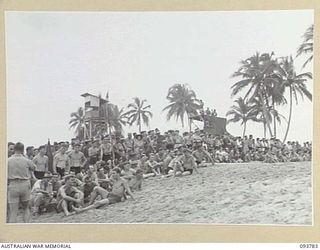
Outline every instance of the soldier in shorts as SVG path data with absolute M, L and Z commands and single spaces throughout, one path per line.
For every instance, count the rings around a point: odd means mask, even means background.
M 8 191 L 7 195 L 9 208 L 9 223 L 14 223 L 17 221 L 17 217 L 19 205 L 21 203 L 23 211 L 23 220 L 26 224 L 30 221 L 30 210 L 29 203 L 31 195 L 31 179 L 35 166 L 32 161 L 23 156 L 24 149 L 24 145 L 19 142 L 14 145 L 14 153 L 8 160 Z
M 80 208 L 73 207 L 74 210 L 78 213 L 103 206 L 120 202 L 124 197 L 126 191 L 131 197 L 134 201 L 134 197 L 127 182 L 122 178 L 120 176 L 121 172 L 120 168 L 116 167 L 111 171 L 111 176 L 112 188 L 111 192 L 109 192 L 103 188 L 101 187 L 95 187 L 94 190 L 91 195 L 91 200 L 88 207 Z M 101 196 L 101 200 L 96 200 L 97 196 Z

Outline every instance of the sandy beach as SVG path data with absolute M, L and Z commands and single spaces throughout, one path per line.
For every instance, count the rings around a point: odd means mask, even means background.
M 269 164 L 256 162 L 237 164 L 218 164 L 199 169 L 199 173 L 188 176 L 164 178 L 157 177 L 144 180 L 142 191 L 135 191 L 136 201 L 129 200 L 119 203 L 67 217 L 60 214 L 52 213 L 44 214 L 37 218 L 32 220 L 33 223 L 199 223 L 222 224 L 264 224 L 287 225 L 312 225 L 312 197 L 311 162 L 305 162 Z

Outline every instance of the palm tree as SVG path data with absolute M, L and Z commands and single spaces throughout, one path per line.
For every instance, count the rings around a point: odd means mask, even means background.
M 87 129 L 87 125 L 85 121 L 85 115 L 84 111 L 82 107 L 79 107 L 77 111 L 70 114 L 71 120 L 69 121 L 70 129 L 75 129 L 75 135 L 81 140 L 83 140 L 85 136 L 85 133 Z
M 262 104 L 262 113 L 267 126 L 271 137 L 272 137 L 272 132 L 270 124 L 271 122 L 267 113 L 270 106 L 269 99 L 269 95 L 266 88 L 266 79 L 273 74 L 274 69 L 277 68 L 277 60 L 273 58 L 274 53 L 269 54 L 265 53 L 260 55 L 258 52 L 256 54 L 250 57 L 245 60 L 240 62 L 241 66 L 231 77 L 242 77 L 243 79 L 237 82 L 231 86 L 232 92 L 232 96 L 237 95 L 242 89 L 248 88 L 248 89 L 243 99 L 251 101 L 254 98 L 258 97 Z
M 306 31 L 303 36 L 304 39 L 303 42 L 298 48 L 296 57 L 300 56 L 303 54 L 311 54 L 302 67 L 303 69 L 313 58 L 313 35 L 314 25 L 312 24 Z
M 190 117 L 198 114 L 198 112 L 202 107 L 201 101 L 197 99 L 194 91 L 190 89 L 187 84 L 176 84 L 169 88 L 168 93 L 166 98 L 169 100 L 170 104 L 163 109 L 163 111 L 168 110 L 167 116 L 167 120 L 170 120 L 174 116 L 177 122 L 179 118 L 183 128 L 184 126 L 184 115 L 186 114 L 188 118 L 189 128 L 191 131 L 191 124 Z
M 117 105 L 112 105 L 111 107 L 111 111 L 109 112 L 110 116 L 110 124 L 111 128 L 113 128 L 115 132 L 120 132 L 122 131 L 122 127 L 126 125 L 127 123 L 127 118 L 125 114 L 124 115 L 124 110 L 122 107 L 119 111 L 119 109 Z
M 279 64 L 277 64 L 277 68 L 274 69 L 274 73 L 267 77 L 266 77 L 264 81 L 266 89 L 267 95 L 270 99 L 271 105 L 271 107 L 268 107 L 269 111 L 273 114 L 273 121 L 274 129 L 273 134 L 275 138 L 277 135 L 277 124 L 278 120 L 280 124 L 280 119 L 281 115 L 277 112 L 276 107 L 277 106 L 287 104 L 287 101 L 284 95 L 285 89 L 285 88 L 282 83 L 281 78 L 276 73 L 278 72 Z M 272 117 L 268 119 L 272 121 Z
M 257 118 L 257 112 L 248 104 L 249 103 L 242 98 L 240 96 L 238 99 L 234 101 L 237 104 L 230 107 L 232 108 L 227 112 L 226 116 L 232 116 L 232 118 L 228 119 L 227 123 L 234 122 L 239 122 L 239 120 L 244 127 L 243 130 L 243 138 L 245 135 L 247 122 L 250 120 L 254 121 L 258 121 Z
M 141 100 L 141 99 L 137 97 L 133 97 L 134 102 L 129 104 L 127 107 L 129 110 L 122 115 L 128 119 L 128 123 L 131 127 L 135 122 L 137 126 L 138 124 L 139 132 L 140 134 L 141 132 L 142 121 L 145 125 L 149 126 L 150 117 L 151 118 L 152 118 L 152 114 L 149 110 L 151 107 L 151 105 L 145 105 L 147 101 L 146 99 Z
M 256 118 L 254 121 L 258 122 L 263 124 L 264 134 L 264 138 L 266 138 L 266 134 L 267 122 L 263 114 L 262 104 L 259 98 L 255 98 L 250 101 L 250 104 L 253 111 L 252 112 L 256 114 Z M 268 106 L 267 119 L 270 121 L 274 120 L 274 124 L 278 123 L 281 124 L 281 119 L 285 119 L 285 117 L 278 112 L 273 106 L 270 106 L 269 108 Z
M 106 94 L 106 99 L 103 99 L 100 93 L 99 97 L 100 101 L 98 102 L 100 103 L 99 110 L 99 115 L 103 120 L 104 118 L 104 122 L 103 124 L 99 124 L 98 123 L 94 130 L 100 131 L 100 134 L 110 133 L 112 130 L 116 132 L 121 132 L 122 130 L 122 126 L 125 126 L 127 123 L 127 118 L 125 114 L 124 113 L 124 109 L 122 108 L 119 110 L 118 106 L 109 102 L 109 93 Z
M 297 105 L 298 103 L 298 98 L 297 94 L 299 93 L 303 101 L 305 95 L 311 102 L 312 100 L 312 96 L 311 92 L 307 89 L 307 87 L 305 83 L 308 79 L 312 79 L 312 73 L 308 72 L 306 73 L 302 73 L 297 75 L 295 71 L 294 62 L 292 56 L 289 57 L 286 57 L 282 59 L 278 73 L 279 77 L 281 77 L 282 82 L 283 86 L 287 89 L 289 89 L 289 102 L 290 108 L 288 122 L 286 132 L 284 137 L 283 142 L 285 142 L 287 137 L 290 126 L 292 114 L 292 102 L 293 98 L 295 99 L 296 103 Z

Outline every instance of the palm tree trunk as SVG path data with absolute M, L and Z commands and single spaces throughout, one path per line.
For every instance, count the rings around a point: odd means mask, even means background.
M 283 140 L 283 143 L 285 143 L 287 138 L 288 133 L 291 121 L 292 111 L 292 89 L 290 86 L 290 108 L 288 121 L 287 126 L 286 132 Z
M 266 124 L 267 123 L 263 122 L 264 132 L 264 138 L 266 138 Z
M 138 124 L 139 134 L 141 134 L 141 120 L 139 116 L 138 120 Z
M 189 115 L 187 112 L 188 124 L 189 128 L 189 132 L 191 132 L 191 120 Z
M 277 127 L 276 120 L 276 116 L 275 112 L 274 112 L 273 116 L 274 120 L 274 136 L 276 139 L 276 131 Z M 275 111 L 275 105 L 274 98 L 272 101 L 272 106 L 274 111 Z
M 263 117 L 264 117 L 268 130 L 270 134 L 270 137 L 272 137 L 272 132 L 269 119 L 268 119 L 266 106 L 263 100 L 264 100 L 261 92 L 259 92 L 259 96 L 261 100 L 262 104 Z
M 246 121 L 244 124 L 243 137 L 244 138 L 246 130 Z

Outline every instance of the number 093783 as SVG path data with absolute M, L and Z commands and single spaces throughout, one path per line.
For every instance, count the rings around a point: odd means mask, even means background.
M 300 248 L 305 249 L 314 249 L 318 248 L 318 244 L 312 243 L 314 244 L 300 244 Z

